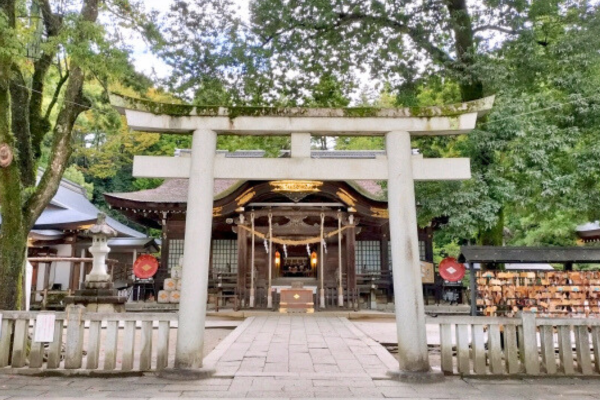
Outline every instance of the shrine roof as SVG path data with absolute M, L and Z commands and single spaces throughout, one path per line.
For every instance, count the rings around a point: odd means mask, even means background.
M 90 225 L 95 223 L 100 210 L 87 199 L 85 189 L 79 185 L 75 183 L 63 178 L 55 195 L 35 223 L 32 235 L 41 239 L 51 237 L 60 236 L 63 230 L 78 230 L 85 226 Z M 147 236 L 125 225 L 110 217 L 107 217 L 106 222 L 114 229 L 118 232 L 119 236 L 142 238 Z M 0 217 L 0 225 L 2 221 Z
M 600 263 L 600 248 L 594 247 L 521 247 L 499 246 L 463 246 L 458 261 L 463 262 L 518 263 Z
M 167 179 L 157 188 L 125 193 L 108 193 L 104 195 L 108 198 L 127 200 L 142 203 L 161 203 L 165 204 L 176 203 L 187 203 L 188 191 L 188 179 Z M 362 181 L 352 181 L 346 182 L 360 193 L 371 200 L 380 201 L 385 201 L 385 193 L 381 186 L 375 181 Z M 215 179 L 213 192 L 215 200 L 224 198 L 245 183 L 246 181 L 226 179 Z

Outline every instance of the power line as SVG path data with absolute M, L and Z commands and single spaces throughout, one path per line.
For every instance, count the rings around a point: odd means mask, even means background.
M 481 126 L 502 121 L 510 119 L 513 119 L 527 115 L 530 115 L 542 112 L 547 111 L 584 100 L 590 99 L 595 97 L 600 96 L 600 92 L 596 94 L 592 95 L 573 100 L 568 102 L 556 104 L 551 106 L 532 111 L 497 119 L 479 124 Z

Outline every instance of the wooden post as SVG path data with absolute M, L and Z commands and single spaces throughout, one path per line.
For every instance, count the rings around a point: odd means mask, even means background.
M 346 230 L 346 260 L 347 276 L 347 287 L 348 293 L 355 293 L 357 288 L 356 283 L 356 269 L 355 265 L 356 261 L 355 249 L 356 241 L 355 232 L 356 232 L 354 223 L 350 221 Z M 359 305 L 350 303 L 353 307 L 357 307 Z M 354 300 L 358 303 L 358 298 Z
M 341 230 L 342 226 L 342 215 L 339 211 L 337 215 L 338 217 L 338 275 L 338 306 L 343 308 L 343 298 L 342 265 L 342 234 Z
M 250 308 L 254 308 L 255 304 L 255 236 L 254 232 L 255 230 L 254 215 L 254 211 L 251 214 L 251 230 L 252 228 L 251 237 L 251 261 L 250 265 L 251 271 L 251 275 L 250 292 L 249 303 Z
M 79 265 L 77 265 L 75 261 L 71 261 L 70 272 L 69 289 L 74 290 L 79 289 L 80 271 Z M 72 236 L 71 247 L 72 245 L 71 253 L 71 257 L 75 257 L 77 256 L 76 252 L 77 236 L 76 234 Z
M 320 308 L 325 308 L 325 302 L 324 279 L 324 222 L 324 215 L 325 214 L 321 213 L 320 239 L 319 247 L 320 251 L 319 258 L 320 256 L 320 269 L 319 276 L 320 280 L 319 303 Z
M 269 232 L 268 239 L 269 237 L 268 250 L 268 283 L 267 304 L 267 308 L 271 309 L 273 307 L 272 290 L 272 263 L 273 259 L 272 244 L 272 215 L 270 212 L 268 215 L 269 228 Z
M 237 260 L 238 264 L 237 275 L 237 286 L 241 304 L 245 307 L 245 291 L 246 287 L 247 265 L 247 230 L 237 227 L 237 241 L 238 251 Z M 242 221 L 239 225 L 243 225 Z
M 472 262 L 468 263 L 470 275 L 470 285 L 471 295 L 470 308 L 471 316 L 476 316 L 477 314 L 477 290 L 475 274 L 474 267 Z

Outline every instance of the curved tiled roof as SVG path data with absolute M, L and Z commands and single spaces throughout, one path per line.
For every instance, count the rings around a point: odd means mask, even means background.
M 34 229 L 39 232 L 50 230 L 75 229 L 74 227 L 78 227 L 95 223 L 97 219 L 100 210 L 87 199 L 85 189 L 73 182 L 62 179 L 56 193 L 50 203 L 45 209 L 35 223 Z M 106 223 L 118 232 L 119 236 L 138 238 L 145 238 L 146 235 L 127 226 L 110 217 L 106 217 Z M 2 221 L 0 217 L 0 225 Z
M 104 196 L 125 200 L 148 203 L 187 203 L 188 187 L 188 179 L 167 179 L 157 188 L 125 193 L 113 193 L 107 194 Z M 385 195 L 384 191 L 377 181 L 369 180 L 350 181 L 348 183 L 362 194 L 373 200 L 380 201 L 385 201 Z M 241 185 L 243 181 L 228 179 L 215 179 L 213 193 L 216 199 L 222 198 L 230 192 Z

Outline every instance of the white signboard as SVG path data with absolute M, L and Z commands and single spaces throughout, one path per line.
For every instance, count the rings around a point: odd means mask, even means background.
M 2 320 L 3 316 L 0 312 L 0 339 L 2 336 Z
M 39 314 L 36 320 L 34 338 L 34 342 L 53 342 L 54 336 L 55 314 Z

